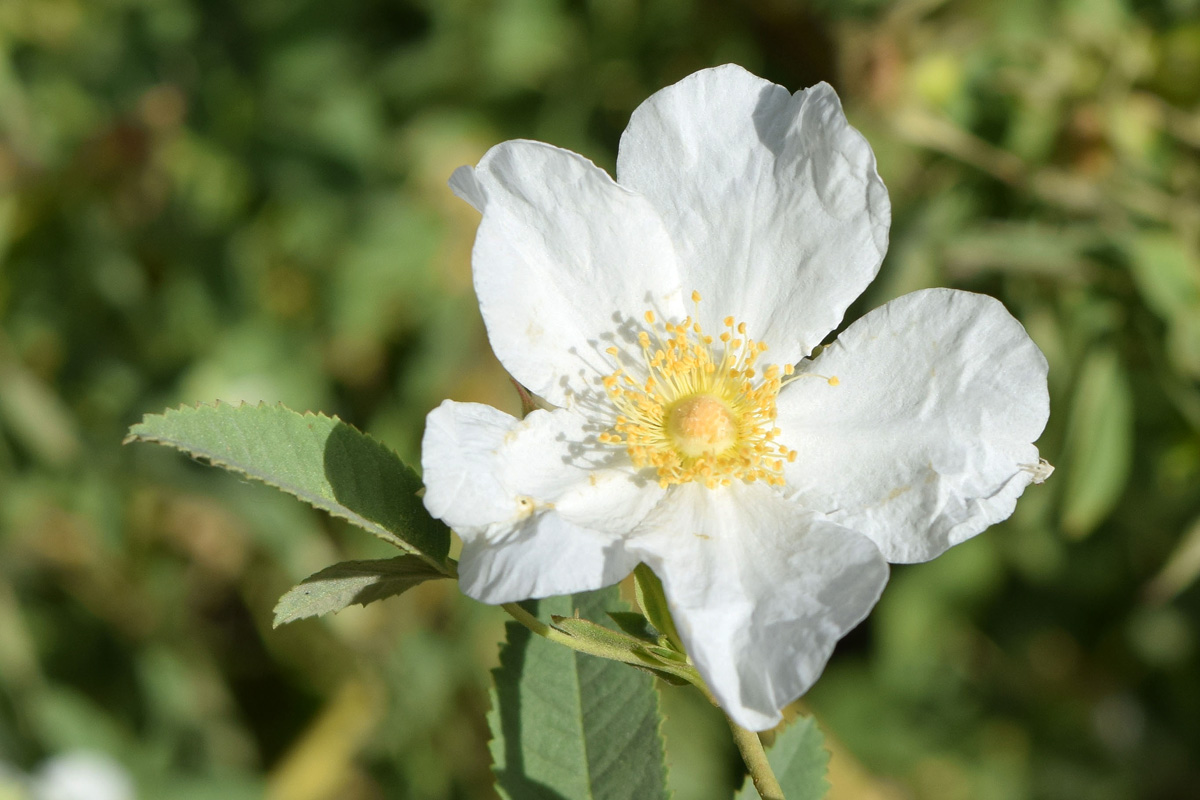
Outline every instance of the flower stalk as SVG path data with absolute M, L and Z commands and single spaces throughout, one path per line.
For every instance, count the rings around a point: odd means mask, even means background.
M 758 734 L 740 726 L 730 718 L 727 717 L 736 744 L 756 789 L 763 800 L 785 800 L 782 789 L 768 761 L 766 753 Z

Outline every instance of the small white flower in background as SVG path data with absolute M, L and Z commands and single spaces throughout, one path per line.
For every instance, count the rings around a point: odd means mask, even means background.
M 744 727 L 761 731 L 779 722 L 780 709 L 816 681 L 837 640 L 866 616 L 887 581 L 887 562 L 925 561 L 1012 514 L 1017 497 L 1041 472 L 1035 441 L 1049 416 L 1045 359 L 1017 321 L 995 299 L 959 291 L 931 289 L 903 296 L 858 320 L 815 358 L 807 358 L 874 277 L 886 251 L 891 206 L 867 141 L 847 124 L 835 92 L 825 84 L 792 94 L 733 65 L 701 71 L 653 95 L 635 111 L 620 144 L 616 180 L 578 154 L 533 141 L 507 141 L 452 176 L 451 187 L 483 214 L 472 255 L 475 287 L 494 352 L 513 377 L 552 407 L 518 420 L 488 406 L 447 401 L 428 415 L 422 458 L 428 510 L 458 531 L 464 542 L 459 571 L 464 593 L 490 604 L 591 590 L 617 582 L 643 561 L 661 578 L 677 627 L 692 659 L 728 715 Z
M 55 756 L 43 764 L 32 781 L 32 800 L 135 800 L 136 795 L 132 779 L 120 764 L 104 754 L 84 751 L 72 751 Z

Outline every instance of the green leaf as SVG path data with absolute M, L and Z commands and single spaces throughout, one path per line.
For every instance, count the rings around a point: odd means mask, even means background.
M 618 612 L 608 612 L 607 616 L 624 632 L 644 642 L 660 644 L 664 637 L 651 625 L 644 615 L 636 612 L 616 611 Z
M 1190 251 L 1183 237 L 1164 231 L 1141 231 L 1126 240 L 1131 274 L 1140 293 L 1148 306 L 1170 323 L 1177 316 L 1200 306 L 1200 275 L 1196 256 Z
M 822 735 L 813 717 L 801 717 L 776 736 L 775 742 L 768 752 L 768 760 L 787 800 L 820 800 L 827 793 L 829 786 L 825 779 L 830 754 L 824 747 Z M 754 800 L 759 796 L 748 777 L 741 790 L 737 794 L 734 800 Z
M 500 666 L 493 673 L 492 708 L 488 717 L 493 737 L 490 746 L 499 794 L 509 800 L 649 800 L 668 797 L 658 697 L 651 676 L 620 663 L 583 654 L 547 641 L 514 622 L 507 624 L 507 643 L 501 651 Z M 566 619 L 577 609 L 584 618 L 596 619 L 621 604 L 615 586 L 599 592 L 540 600 L 535 608 L 544 619 L 552 613 Z
M 693 667 L 687 664 L 686 657 L 672 648 L 663 636 L 660 642 L 648 642 L 627 633 L 616 631 L 586 619 L 552 614 L 551 618 L 553 627 L 573 638 L 587 643 L 590 647 L 581 649 L 588 653 L 604 656 L 604 651 L 608 651 L 607 657 L 641 668 L 647 669 L 657 676 L 677 685 L 698 679 Z
M 1127 240 L 1130 270 L 1139 291 L 1146 302 L 1168 325 L 1167 352 L 1173 364 L 1186 375 L 1200 378 L 1200 257 L 1187 239 L 1171 232 L 1151 230 L 1138 232 Z
M 649 622 L 666 637 L 671 646 L 682 653 L 685 649 L 675 627 L 661 582 L 655 573 L 646 564 L 639 564 L 634 570 L 636 598 Z
M 322 570 L 309 577 L 283 595 L 274 610 L 274 627 L 297 620 L 340 610 L 352 604 L 366 605 L 371 602 L 398 595 L 423 582 L 447 576 L 416 556 L 406 555 L 388 559 L 342 562 Z
M 1130 472 L 1133 443 L 1133 402 L 1126 372 L 1114 350 L 1106 348 L 1091 353 L 1083 363 L 1075 391 L 1068 426 L 1062 525 L 1064 532 L 1076 538 L 1084 537 L 1103 521 L 1118 502 Z
M 344 519 L 447 572 L 446 560 L 450 539 L 447 527 L 429 515 L 417 495 L 423 484 L 417 476 L 392 450 L 337 418 L 309 412 L 302 415 L 281 405 L 218 404 L 172 409 L 160 415 L 149 415 L 131 428 L 125 442 L 144 441 L 166 444 L 216 465 L 279 488 L 320 509 Z

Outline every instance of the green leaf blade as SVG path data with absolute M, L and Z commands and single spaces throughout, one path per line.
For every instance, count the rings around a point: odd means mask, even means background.
M 639 564 L 634 572 L 637 601 L 649 622 L 666 637 L 672 647 L 681 653 L 686 652 L 681 639 L 675 627 L 660 579 L 646 564 Z
M 813 717 L 801 717 L 776 736 L 775 742 L 766 755 L 787 800 L 822 800 L 830 787 L 825 778 L 830 754 L 825 748 L 823 737 Z M 757 800 L 759 796 L 748 777 L 740 790 L 734 800 Z
M 449 573 L 446 563 L 450 542 L 449 529 L 427 513 L 417 494 L 423 485 L 413 470 L 383 444 L 334 417 L 309 412 L 302 415 L 281 405 L 218 404 L 171 409 L 160 415 L 148 415 L 131 429 L 124 442 L 143 441 L 167 445 L 226 469 L 269 484 L 335 516 L 340 517 Z
M 1116 506 L 1131 474 L 1134 438 L 1134 413 L 1133 396 L 1128 375 L 1116 351 L 1110 347 L 1091 352 L 1082 364 L 1070 414 L 1067 438 L 1067 463 L 1063 496 L 1062 528 L 1071 538 L 1082 539 L 1102 523 Z
M 273 627 L 301 619 L 338 611 L 352 604 L 363 605 L 397 595 L 426 581 L 448 577 L 416 556 L 406 555 L 388 559 L 341 562 L 320 571 L 306 579 L 283 595 L 274 610 Z
M 617 662 L 585 655 L 546 641 L 516 623 L 507 624 L 508 641 L 502 650 L 500 667 L 495 671 L 489 724 L 494 735 L 490 745 L 499 794 L 510 800 L 636 800 L 668 798 L 658 697 L 650 675 Z M 577 609 L 584 618 L 597 619 L 620 603 L 615 587 L 600 592 L 541 600 L 538 605 L 541 614 L 567 617 Z

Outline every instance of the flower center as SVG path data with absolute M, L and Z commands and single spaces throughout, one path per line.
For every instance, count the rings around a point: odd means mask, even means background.
M 636 467 L 654 467 L 661 486 L 700 481 L 710 488 L 730 484 L 734 479 L 750 482 L 761 480 L 774 485 L 783 485 L 783 464 L 796 459 L 796 452 L 773 441 L 782 433 L 775 425 L 777 393 L 794 368 L 771 365 L 758 372 L 755 365 L 767 346 L 746 337 L 746 324 L 726 316 L 723 331 L 715 342 L 691 316 L 680 323 L 658 323 L 653 312 L 644 314 L 648 328 L 637 335 L 642 358 L 638 369 L 621 363 L 621 351 L 613 346 L 606 351 L 615 359 L 618 368 L 604 379 L 604 387 L 617 412 L 613 427 L 599 436 L 600 442 L 625 446 Z M 698 304 L 701 296 L 693 291 L 692 300 Z
M 667 432 L 676 450 L 688 457 L 697 457 L 706 454 L 719 454 L 733 446 L 737 440 L 737 419 L 722 401 L 711 395 L 702 394 L 686 398 L 678 402 L 667 412 L 666 423 Z

